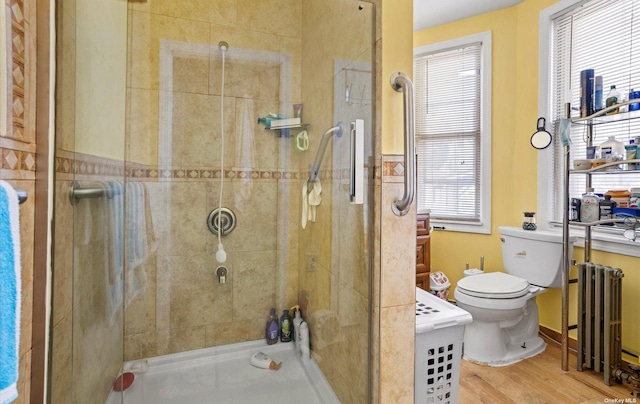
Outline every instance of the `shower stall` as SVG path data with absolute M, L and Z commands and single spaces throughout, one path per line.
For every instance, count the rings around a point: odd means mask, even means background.
M 271 307 L 280 314 L 298 304 L 310 330 L 311 357 L 321 379 L 342 403 L 371 402 L 374 309 L 373 284 L 374 94 L 374 53 L 375 9 L 372 1 L 342 0 L 129 0 L 63 0 L 57 4 L 55 193 L 49 391 L 51 403 L 105 403 L 126 363 L 137 360 L 162 361 L 167 355 L 184 354 L 187 361 L 197 362 L 201 352 L 229 352 L 265 339 L 265 326 Z M 341 121 L 344 134 L 330 138 L 314 182 L 307 182 L 324 133 Z M 235 225 L 219 237 L 227 259 L 217 259 L 218 234 L 210 225 Z M 362 143 L 363 167 L 353 171 L 353 146 Z M 226 370 L 221 366 L 205 376 L 212 386 L 222 380 Z M 356 172 L 363 188 L 361 201 L 349 195 Z M 352 123 L 362 122 L 363 142 L 353 141 Z M 277 118 L 301 118 L 286 128 L 274 128 Z M 293 351 L 293 344 L 277 342 L 278 349 Z M 229 215 L 210 216 L 221 205 Z M 127 404 L 127 393 L 116 398 Z

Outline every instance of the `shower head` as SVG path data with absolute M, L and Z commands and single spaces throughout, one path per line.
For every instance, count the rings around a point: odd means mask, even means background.
M 228 43 L 225 41 L 220 41 L 218 45 L 219 45 L 219 49 L 223 52 L 225 52 L 229 47 Z

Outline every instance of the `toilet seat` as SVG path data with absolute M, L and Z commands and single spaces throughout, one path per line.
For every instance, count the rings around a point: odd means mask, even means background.
M 494 272 L 466 277 L 460 280 L 457 284 L 457 288 L 460 292 L 470 296 L 489 299 L 511 299 L 521 297 L 530 292 L 530 285 L 527 280 L 515 276 L 500 272 Z

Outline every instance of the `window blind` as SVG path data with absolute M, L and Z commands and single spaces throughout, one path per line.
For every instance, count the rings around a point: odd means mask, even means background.
M 603 102 L 613 84 L 626 100 L 630 89 L 640 90 L 640 7 L 640 3 L 633 0 L 592 0 L 573 10 L 553 19 L 552 26 L 551 95 L 552 117 L 556 124 L 564 115 L 565 102 L 571 101 L 573 117 L 579 117 L 580 93 L 580 71 L 587 69 L 595 69 L 595 76 L 603 76 Z M 603 144 L 610 135 L 626 144 L 635 136 L 640 136 L 640 119 L 593 125 L 593 145 Z M 553 198 L 548 201 L 553 220 L 558 223 L 562 221 L 563 193 L 562 188 L 564 168 L 563 148 L 557 136 L 554 142 L 553 177 Z M 609 190 L 624 189 L 640 186 L 640 170 L 638 174 L 612 175 L 592 175 L 592 185 L 596 193 L 604 193 Z M 586 140 L 587 126 L 578 123 L 571 126 L 571 160 L 586 159 Z M 572 175 L 570 179 L 570 197 L 579 198 L 585 192 L 587 175 Z
M 467 223 L 479 223 L 481 219 L 481 79 L 481 42 L 419 56 L 414 59 L 414 73 L 416 105 L 417 201 L 418 209 L 430 209 L 431 219 Z

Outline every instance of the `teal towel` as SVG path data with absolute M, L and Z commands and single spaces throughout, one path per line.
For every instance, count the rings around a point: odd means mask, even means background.
M 4 181 L 0 180 L 0 312 L 0 404 L 10 403 L 18 397 L 17 387 L 19 357 L 21 288 L 20 253 L 19 211 L 17 194 L 11 185 Z

